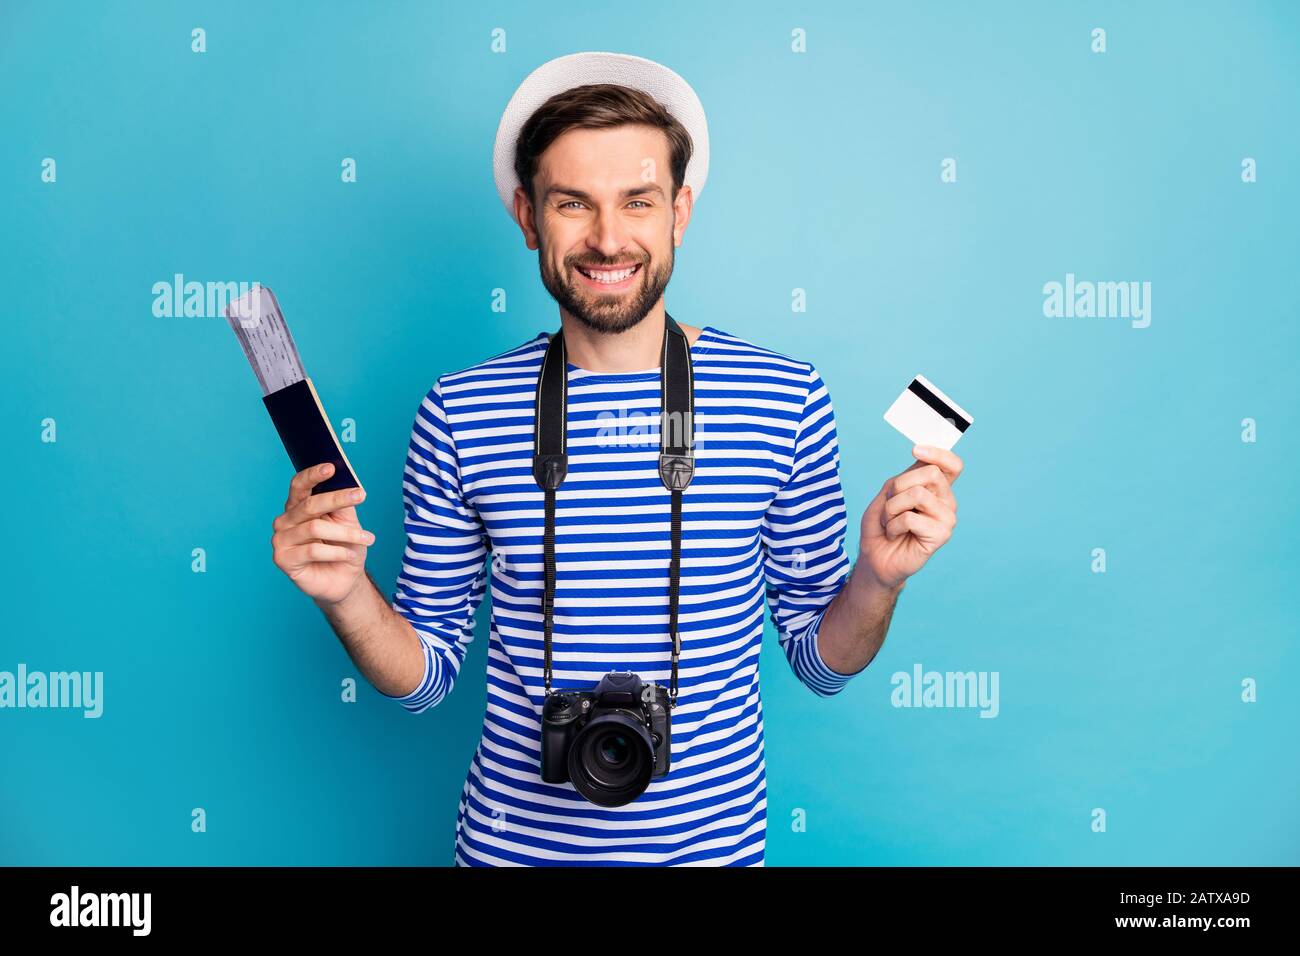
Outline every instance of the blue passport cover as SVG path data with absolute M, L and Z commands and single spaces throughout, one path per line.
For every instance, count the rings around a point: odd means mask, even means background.
M 348 488 L 361 487 L 335 435 L 310 379 L 304 379 L 264 396 L 263 401 L 296 472 L 328 461 L 335 466 L 334 474 L 314 487 L 312 493 L 316 494 Z

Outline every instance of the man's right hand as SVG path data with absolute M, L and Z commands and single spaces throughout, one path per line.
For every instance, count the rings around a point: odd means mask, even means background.
M 364 492 L 359 487 L 312 495 L 312 488 L 334 473 L 333 465 L 326 463 L 303 470 L 292 479 L 284 511 L 273 522 L 272 546 L 275 564 L 304 592 L 323 605 L 337 604 L 352 594 L 357 585 L 365 580 L 365 560 L 368 546 L 374 542 L 374 535 L 362 529 L 354 507 L 364 499 Z

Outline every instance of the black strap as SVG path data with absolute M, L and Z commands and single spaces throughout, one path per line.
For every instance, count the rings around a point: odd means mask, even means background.
M 659 473 L 664 486 L 671 492 L 671 546 L 669 600 L 669 629 L 672 645 L 669 708 L 675 706 L 678 689 L 678 668 L 681 646 L 678 622 L 680 591 L 682 497 L 694 474 L 693 441 L 693 373 L 687 336 L 666 312 L 661 364 L 661 391 L 663 406 L 660 421 Z M 562 329 L 552 335 L 539 373 L 535 414 L 533 476 L 545 493 L 543 616 L 544 620 L 544 686 L 547 693 L 551 690 L 553 617 L 556 582 L 555 536 L 556 492 L 567 476 L 567 354 Z

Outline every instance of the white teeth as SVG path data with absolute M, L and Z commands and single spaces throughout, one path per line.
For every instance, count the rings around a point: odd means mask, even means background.
M 622 281 L 629 277 L 635 272 L 637 267 L 636 266 L 624 270 L 614 271 L 599 271 L 593 272 L 585 270 L 579 270 L 595 281 L 608 284 Z

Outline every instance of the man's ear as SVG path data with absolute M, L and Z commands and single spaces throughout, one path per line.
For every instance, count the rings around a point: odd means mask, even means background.
M 674 246 L 679 247 L 682 243 L 685 231 L 690 220 L 693 208 L 693 193 L 690 186 L 684 184 L 679 190 L 673 202 L 674 216 L 674 228 L 673 232 Z
M 525 239 L 526 247 L 531 250 L 539 249 L 538 234 L 534 217 L 532 204 L 527 193 L 521 185 L 515 189 L 514 200 L 514 209 L 517 220 Z

